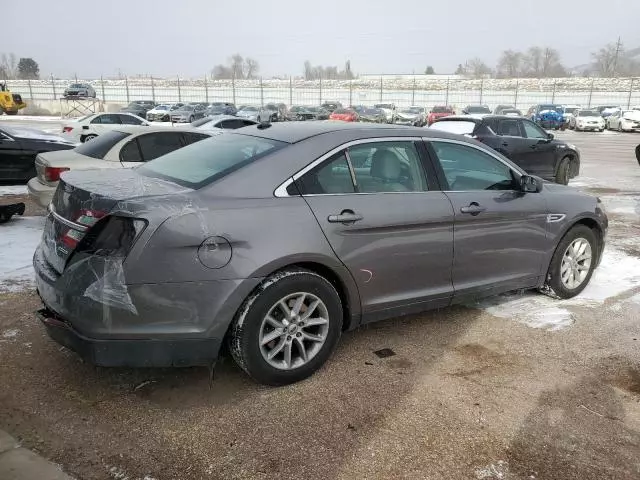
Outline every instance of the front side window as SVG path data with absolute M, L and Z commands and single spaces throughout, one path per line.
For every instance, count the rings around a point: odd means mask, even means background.
M 547 139 L 548 137 L 547 133 L 539 127 L 533 123 L 528 121 L 523 121 L 523 125 L 525 133 L 527 138 L 540 139 Z
M 142 120 L 135 117 L 131 115 L 120 115 L 120 119 L 122 123 L 122 124 L 131 125 L 140 125 L 142 124 Z
M 435 141 L 431 142 L 448 183 L 449 191 L 505 190 L 511 190 L 515 188 L 513 175 L 511 170 L 508 166 L 492 156 L 476 148 L 454 143 Z
M 94 124 L 121 124 L 120 117 L 120 115 L 112 114 L 104 114 L 96 117 L 89 123 Z

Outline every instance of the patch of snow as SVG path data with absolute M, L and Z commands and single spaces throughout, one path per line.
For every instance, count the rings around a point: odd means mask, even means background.
M 506 479 L 509 472 L 508 463 L 504 461 L 500 460 L 495 464 L 491 464 L 481 468 L 476 468 L 475 473 L 476 479 L 480 480 L 489 479 Z
M 2 335 L 3 338 L 13 338 L 17 336 L 20 332 L 18 329 L 10 329 L 3 332 Z
M 605 205 L 607 212 L 615 214 L 630 216 L 640 216 L 640 196 L 628 195 L 618 195 L 614 196 L 600 196 L 601 199 Z
M 484 300 L 473 306 L 478 307 L 499 318 L 512 319 L 534 328 L 540 328 L 551 331 L 559 330 L 570 326 L 574 321 L 573 314 L 567 307 L 602 303 L 640 286 L 640 259 L 613 248 L 607 248 L 604 254 L 601 263 L 594 273 L 589 284 L 580 295 L 568 300 L 557 300 L 535 292 L 502 295 Z
M 17 115 L 11 116 L 4 115 L 2 118 L 2 122 L 7 121 L 23 121 L 27 120 L 29 121 L 48 122 L 52 122 L 54 121 L 59 122 L 62 118 L 59 116 L 47 116 L 25 115 Z
M 27 186 L 25 185 L 9 185 L 5 186 L 0 184 L 0 195 L 23 195 L 28 193 Z
M 620 135 L 620 132 L 609 130 L 605 130 L 602 132 L 600 132 L 600 134 L 615 135 Z
M 0 225 L 0 291 L 17 291 L 33 281 L 32 256 L 41 238 L 45 220 L 45 217 L 14 217 L 10 222 Z

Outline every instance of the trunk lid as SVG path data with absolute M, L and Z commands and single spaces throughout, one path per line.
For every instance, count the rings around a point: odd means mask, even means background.
M 42 253 L 47 262 L 59 273 L 63 272 L 68 260 L 78 244 L 99 220 L 107 216 L 115 209 L 121 211 L 122 201 L 144 197 L 161 196 L 179 193 L 188 193 L 192 190 L 170 182 L 137 174 L 133 168 L 120 170 L 72 172 L 63 174 L 50 205 L 42 240 Z

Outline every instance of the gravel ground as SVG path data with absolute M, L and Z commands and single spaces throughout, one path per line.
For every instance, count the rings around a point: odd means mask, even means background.
M 276 478 L 339 479 L 370 478 L 451 479 L 640 479 L 640 283 L 631 278 L 610 280 L 627 286 L 598 302 L 556 302 L 568 311 L 572 321 L 553 329 L 533 328 L 513 317 L 493 314 L 480 306 L 450 308 L 419 316 L 385 321 L 344 335 L 336 354 L 320 372 L 306 381 L 283 389 L 255 385 L 228 358 L 219 367 L 211 390 L 206 369 L 108 369 L 91 367 L 50 340 L 32 315 L 40 302 L 30 290 L 0 294 L 0 427 L 80 479 L 267 479 Z M 640 256 L 640 170 L 632 153 L 640 135 L 565 132 L 558 135 L 578 145 L 583 153 L 583 169 L 574 185 L 601 195 L 610 210 L 609 248 L 628 263 Z M 522 313 L 542 307 L 537 295 L 523 298 Z M 396 355 L 379 359 L 373 351 L 389 347 Z

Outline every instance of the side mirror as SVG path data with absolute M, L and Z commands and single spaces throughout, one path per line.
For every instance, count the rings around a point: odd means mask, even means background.
M 552 140 L 556 137 L 553 136 L 555 135 L 551 133 L 547 133 L 547 138 L 548 140 Z
M 524 175 L 520 177 L 520 183 L 521 191 L 527 193 L 539 193 L 542 189 L 542 182 L 538 178 L 528 175 Z

